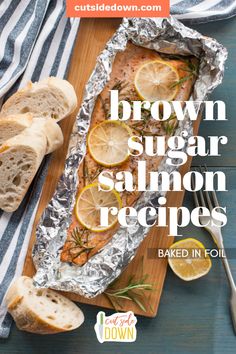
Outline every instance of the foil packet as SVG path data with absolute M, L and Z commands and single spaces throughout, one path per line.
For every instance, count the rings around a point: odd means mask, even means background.
M 197 101 L 206 100 L 207 95 L 222 81 L 225 61 L 227 57 L 227 50 L 214 39 L 202 35 L 196 31 L 185 26 L 174 18 L 125 18 L 120 26 L 98 57 L 95 68 L 85 88 L 85 92 L 81 108 L 76 118 L 71 137 L 65 164 L 65 169 L 59 181 L 54 195 L 43 214 L 36 230 L 36 242 L 34 246 L 32 255 L 37 271 L 33 281 L 37 287 L 48 287 L 58 290 L 72 292 L 90 298 L 94 297 L 101 293 L 115 280 L 134 257 L 139 246 L 148 233 L 150 228 L 141 226 L 136 220 L 135 226 L 131 228 L 120 227 L 118 231 L 99 253 L 95 255 L 85 264 L 81 267 L 68 263 L 61 263 L 60 258 L 60 252 L 65 242 L 68 228 L 70 224 L 78 183 L 78 168 L 86 152 L 86 135 L 88 131 L 94 106 L 97 98 L 109 80 L 113 62 L 117 53 L 125 50 L 128 41 L 132 41 L 136 45 L 151 49 L 161 53 L 186 56 L 193 55 L 200 60 L 199 73 L 190 100 Z M 158 197 L 164 196 L 165 192 L 157 192 L 145 191 L 141 196 L 135 206 L 136 211 L 145 206 L 158 207 Z M 185 120 L 179 122 L 175 135 L 181 134 L 185 130 L 192 135 L 192 124 L 187 114 Z M 163 158 L 158 170 L 171 172 L 178 168 L 165 164 L 167 159 Z

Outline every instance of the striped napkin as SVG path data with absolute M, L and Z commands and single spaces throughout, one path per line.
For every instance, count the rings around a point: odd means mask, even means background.
M 24 85 L 30 80 L 35 81 L 51 76 L 65 77 L 76 36 L 79 24 L 79 19 L 66 19 L 65 14 L 65 0 L 2 0 L 0 4 L 0 98 L 5 98 Z M 0 211 L 0 337 L 4 338 L 9 335 L 11 320 L 10 315 L 6 315 L 6 307 L 4 301 L 4 296 L 12 280 L 20 275 L 22 271 L 31 231 L 50 157 L 46 157 L 29 191 L 25 197 L 19 209 L 13 213 L 7 213 Z
M 170 0 L 171 10 L 171 14 L 175 16 L 178 20 L 186 21 L 189 23 L 205 23 L 211 21 L 226 19 L 236 15 L 236 0 Z

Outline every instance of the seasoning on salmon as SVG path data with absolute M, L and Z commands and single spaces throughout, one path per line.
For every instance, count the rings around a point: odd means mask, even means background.
M 92 116 L 90 130 L 95 126 L 105 120 L 110 119 L 110 90 L 119 90 L 119 100 L 133 101 L 140 99 L 136 91 L 134 83 L 137 70 L 146 63 L 155 60 L 159 60 L 167 62 L 177 70 L 180 81 L 175 84 L 179 87 L 174 100 L 183 101 L 187 101 L 191 94 L 196 75 L 197 60 L 193 57 L 174 57 L 170 55 L 160 55 L 154 51 L 133 45 L 129 43 L 125 51 L 117 54 L 114 62 L 110 80 L 98 98 Z M 77 220 L 75 213 L 72 216 L 72 221 L 68 230 L 67 239 L 62 250 L 61 257 L 61 262 L 72 262 L 80 266 L 86 263 L 90 258 L 101 250 L 109 241 L 119 228 L 118 223 L 113 227 L 106 231 L 102 232 L 93 232 L 83 227 Z M 79 183 L 78 188 L 78 194 L 86 185 L 97 182 L 99 174 L 104 170 L 112 170 L 115 176 L 118 171 L 129 171 L 133 174 L 134 184 L 137 179 L 137 161 L 141 158 L 137 156 L 130 156 L 122 165 L 113 167 L 105 167 L 98 164 L 87 151 L 86 155 L 78 170 Z M 172 115 L 169 120 L 165 122 L 157 121 L 151 118 L 150 110 L 142 109 L 142 121 L 135 121 L 131 119 L 125 122 L 132 130 L 135 135 L 147 135 L 168 136 L 172 135 L 177 123 L 176 118 Z M 138 191 L 130 192 L 125 191 L 120 194 L 123 207 L 128 206 L 133 206 L 142 193 Z M 147 171 L 156 171 L 161 161 L 162 157 L 152 157 L 148 156 L 143 153 L 141 159 L 146 161 Z

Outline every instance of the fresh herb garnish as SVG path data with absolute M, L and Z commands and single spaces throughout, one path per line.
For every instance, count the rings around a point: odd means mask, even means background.
M 84 228 L 84 229 L 81 230 L 77 227 L 76 227 L 72 230 L 71 234 L 71 238 L 70 242 L 72 242 L 73 246 L 74 247 L 70 247 L 69 251 L 70 253 L 73 257 L 72 261 L 83 253 L 87 252 L 86 253 L 88 254 L 94 247 L 88 246 L 88 230 Z M 71 251 L 76 249 L 79 248 L 78 252 L 71 254 Z
M 171 114 L 168 120 L 164 121 L 163 121 L 162 125 L 167 135 L 172 135 L 176 127 L 177 123 L 177 118 L 175 114 L 173 114 L 175 113 Z
M 88 170 L 87 165 L 85 160 L 84 158 L 83 165 L 83 174 L 84 184 L 86 184 L 87 179 L 89 183 L 92 183 L 99 175 L 103 170 L 103 168 L 102 167 L 98 167 L 94 172 L 95 173 L 89 173 Z
M 192 78 L 194 76 L 190 74 L 186 76 L 181 78 L 170 86 L 170 88 L 176 88 L 174 87 L 179 86 L 181 85 L 185 82 Z
M 152 136 L 155 135 L 151 132 L 144 130 L 142 129 L 144 128 L 134 127 L 132 125 L 132 129 L 134 130 L 142 136 Z
M 183 68 L 181 67 L 180 69 L 187 72 L 189 74 L 181 78 L 170 86 L 172 88 L 176 87 L 177 86 L 181 85 L 185 82 L 197 76 L 198 74 L 198 66 L 192 63 L 191 60 L 187 60 L 188 68 Z
M 111 89 L 111 90 L 115 90 L 122 91 L 126 86 L 127 88 L 128 82 L 123 81 L 125 80 L 118 80 L 113 86 Z
M 104 293 L 107 298 L 116 311 L 122 310 L 122 300 L 127 300 L 131 301 L 139 307 L 142 311 L 147 312 L 147 308 L 144 300 L 146 297 L 145 291 L 153 291 L 153 285 L 145 281 L 148 279 L 148 274 L 142 275 L 140 280 L 136 280 L 134 274 L 129 278 L 127 284 L 121 288 L 116 286 L 117 281 L 110 285 Z M 142 259 L 142 268 L 143 266 L 143 257 Z M 142 272 L 143 274 L 143 269 Z
M 188 57 L 186 57 L 176 54 L 169 54 L 167 55 L 163 53 L 159 53 L 159 54 L 162 58 L 163 59 L 179 60 L 184 61 L 182 60 L 186 61 L 189 60 Z

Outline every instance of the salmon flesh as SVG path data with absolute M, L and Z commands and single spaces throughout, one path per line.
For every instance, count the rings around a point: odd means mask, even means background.
M 195 57 L 177 57 L 159 54 L 152 50 L 139 47 L 129 43 L 125 51 L 117 54 L 113 64 L 113 68 L 109 82 L 106 85 L 96 102 L 92 116 L 90 130 L 96 125 L 109 118 L 110 104 L 110 94 L 109 90 L 119 90 L 119 99 L 129 101 L 140 100 L 136 92 L 134 85 L 135 74 L 140 67 L 147 62 L 155 60 L 160 60 L 168 62 L 177 69 L 180 79 L 178 86 L 178 92 L 175 98 L 178 101 L 187 101 L 191 94 L 194 82 L 196 78 L 196 73 L 197 61 Z M 101 250 L 109 241 L 119 228 L 119 224 L 106 231 L 98 233 L 85 229 L 78 221 L 73 211 L 72 221 L 68 230 L 66 242 L 61 253 L 61 262 L 71 262 L 79 266 L 85 264 L 90 258 Z M 120 166 L 110 168 L 104 167 L 95 162 L 87 151 L 86 155 L 81 163 L 79 167 L 78 174 L 79 179 L 78 194 L 85 185 L 96 182 L 100 173 L 104 170 L 112 170 L 115 176 L 117 171 L 128 171 L 132 172 L 135 186 L 137 179 L 137 163 L 141 156 L 130 156 L 128 160 Z M 177 123 L 176 119 L 172 119 L 171 122 L 161 122 L 150 119 L 150 112 L 144 111 L 142 121 L 136 121 L 129 119 L 126 123 L 133 131 L 135 135 L 140 135 L 167 136 L 171 135 L 171 127 L 174 128 Z M 122 201 L 122 206 L 132 206 L 140 196 L 141 192 L 138 191 L 132 192 L 125 191 L 120 194 Z M 140 158 L 146 161 L 147 171 L 156 171 L 163 157 L 151 157 L 144 154 Z

